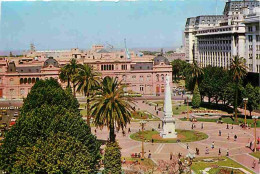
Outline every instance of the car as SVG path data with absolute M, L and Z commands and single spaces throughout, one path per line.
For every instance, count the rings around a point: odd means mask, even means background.
M 19 116 L 18 112 L 15 112 L 14 115 L 14 117 L 18 117 Z
M 14 106 L 10 106 L 10 110 L 14 110 L 16 108 Z
M 2 110 L 2 113 L 3 115 L 7 115 L 7 111 L 6 110 Z
M 12 122 L 16 122 L 16 118 L 12 118 L 11 121 Z
M 6 130 L 7 126 L 7 124 L 6 123 L 2 123 L 0 126 L 0 130 Z

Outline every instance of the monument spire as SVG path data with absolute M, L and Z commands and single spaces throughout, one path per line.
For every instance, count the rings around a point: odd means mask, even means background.
M 168 76 L 166 76 L 165 87 L 164 105 L 164 116 L 162 122 L 162 129 L 163 129 L 160 134 L 161 137 L 164 138 L 175 138 L 177 137 L 177 133 L 175 131 L 175 118 L 171 117 L 173 116 L 172 109 L 171 91 L 170 82 L 170 77 Z
M 165 90 L 164 103 L 164 117 L 172 117 L 173 113 L 172 112 L 172 107 L 171 96 L 170 81 L 169 76 L 166 76 Z

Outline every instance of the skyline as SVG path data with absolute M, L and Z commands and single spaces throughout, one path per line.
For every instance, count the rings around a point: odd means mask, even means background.
M 201 15 L 207 15 L 222 14 L 225 2 L 212 0 L 208 1 L 202 0 L 190 0 L 188 1 L 173 1 L 151 2 L 146 1 L 122 2 L 93 2 L 87 1 L 65 2 L 2 2 L 1 26 L 0 29 L 1 34 L 0 51 L 23 50 L 28 50 L 30 43 L 34 43 L 37 50 L 56 49 L 68 49 L 76 47 L 83 49 L 88 49 L 94 44 L 110 44 L 117 48 L 124 48 L 124 40 L 126 37 L 128 48 L 171 48 L 173 49 L 182 45 L 182 34 L 185 26 L 186 18 Z

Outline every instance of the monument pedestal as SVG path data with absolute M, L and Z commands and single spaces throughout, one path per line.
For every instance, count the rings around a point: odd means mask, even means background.
M 175 119 L 172 117 L 164 117 L 164 119 L 162 121 L 163 130 L 160 132 L 160 136 L 163 138 L 177 138 L 177 133 L 175 131 Z

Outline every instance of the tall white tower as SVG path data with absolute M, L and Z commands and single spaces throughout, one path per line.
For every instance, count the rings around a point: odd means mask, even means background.
M 175 138 L 177 137 L 177 133 L 175 131 L 175 118 L 171 117 L 173 116 L 172 109 L 171 91 L 170 85 L 170 81 L 169 76 L 166 76 L 165 92 L 164 107 L 164 117 L 162 121 L 162 126 L 163 130 L 161 131 L 160 136 L 163 138 Z

